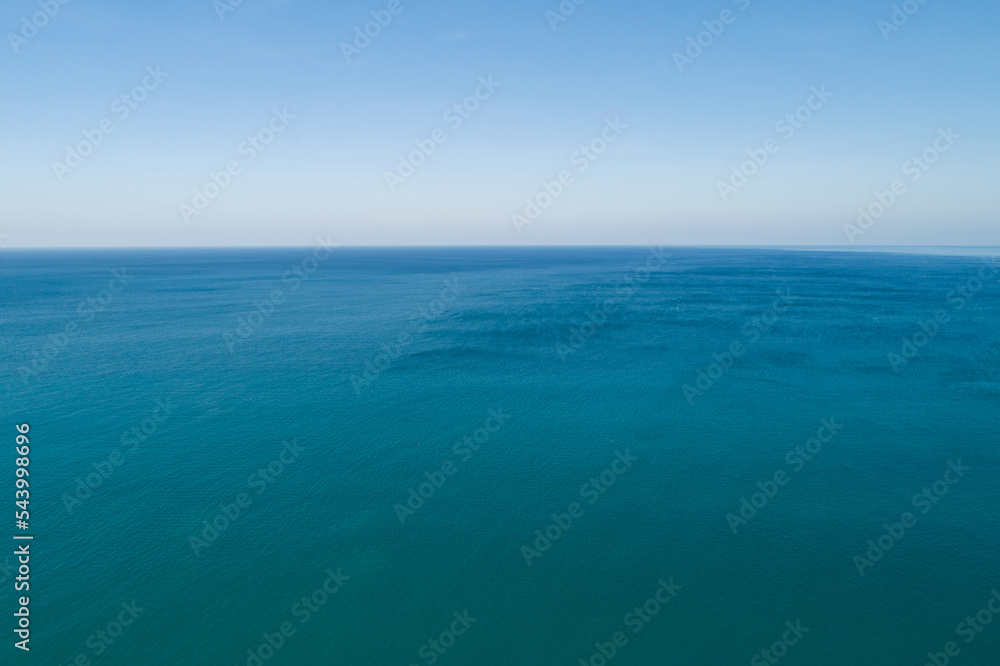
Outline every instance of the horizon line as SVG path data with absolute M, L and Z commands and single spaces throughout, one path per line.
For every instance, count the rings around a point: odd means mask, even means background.
M 1000 249 L 1000 245 L 940 245 L 936 244 L 888 245 L 843 245 L 821 244 L 812 245 L 738 244 L 660 244 L 653 243 L 635 244 L 523 244 L 514 245 L 494 244 L 449 244 L 431 245 L 345 244 L 333 243 L 329 246 L 341 249 L 513 249 L 571 248 L 608 249 L 623 248 L 670 247 L 696 249 L 768 249 L 860 251 L 906 249 L 952 249 L 957 250 Z M 264 249 L 295 249 L 312 247 L 312 244 L 229 245 L 164 245 L 80 246 L 0 245 L 0 253 L 6 250 L 41 250 L 76 251 L 99 250 L 241 250 Z

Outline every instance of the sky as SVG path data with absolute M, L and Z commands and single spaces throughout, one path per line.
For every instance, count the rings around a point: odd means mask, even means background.
M 0 120 L 0 247 L 225 246 L 311 245 L 318 236 L 345 245 L 999 245 L 1000 54 L 999 7 L 994 0 L 806 3 L 783 0 L 720 0 L 687 2 L 538 0 L 474 3 L 451 0 L 179 0 L 167 3 L 96 0 L 6 0 L 0 9 Z

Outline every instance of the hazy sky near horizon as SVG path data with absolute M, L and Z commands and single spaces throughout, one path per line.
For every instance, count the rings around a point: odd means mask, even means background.
M 3 150 L 0 166 L 0 247 L 307 245 L 318 235 L 348 245 L 593 244 L 939 245 L 998 245 L 999 175 L 1000 7 L 988 0 L 901 2 L 892 1 L 803 3 L 786 0 L 719 0 L 682 3 L 573 1 L 548 0 L 471 3 L 440 0 L 242 0 L 179 0 L 169 3 L 69 0 L 9 0 L 0 8 Z M 858 207 L 884 213 L 857 227 Z

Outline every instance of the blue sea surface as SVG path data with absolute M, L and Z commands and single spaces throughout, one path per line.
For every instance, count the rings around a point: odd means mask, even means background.
M 945 254 L 635 247 L 631 248 L 515 248 L 16 251 L 0 252 L 0 404 L 10 547 L 0 557 L 5 663 L 128 665 L 538 665 L 771 664 L 919 666 L 953 642 L 961 666 L 996 666 L 1000 657 L 1000 592 L 1000 338 L 1000 263 L 990 251 Z M 15 424 L 30 424 L 31 655 L 14 649 L 14 492 Z

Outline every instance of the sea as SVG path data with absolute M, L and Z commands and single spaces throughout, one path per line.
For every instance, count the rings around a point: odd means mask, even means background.
M 1000 662 L 1000 259 L 992 248 L 850 251 L 813 248 L 342 248 L 319 243 L 315 248 L 4 251 L 0 254 L 0 436 L 7 519 L 0 521 L 3 664 L 73 665 L 623 666 L 752 664 L 994 666 Z

